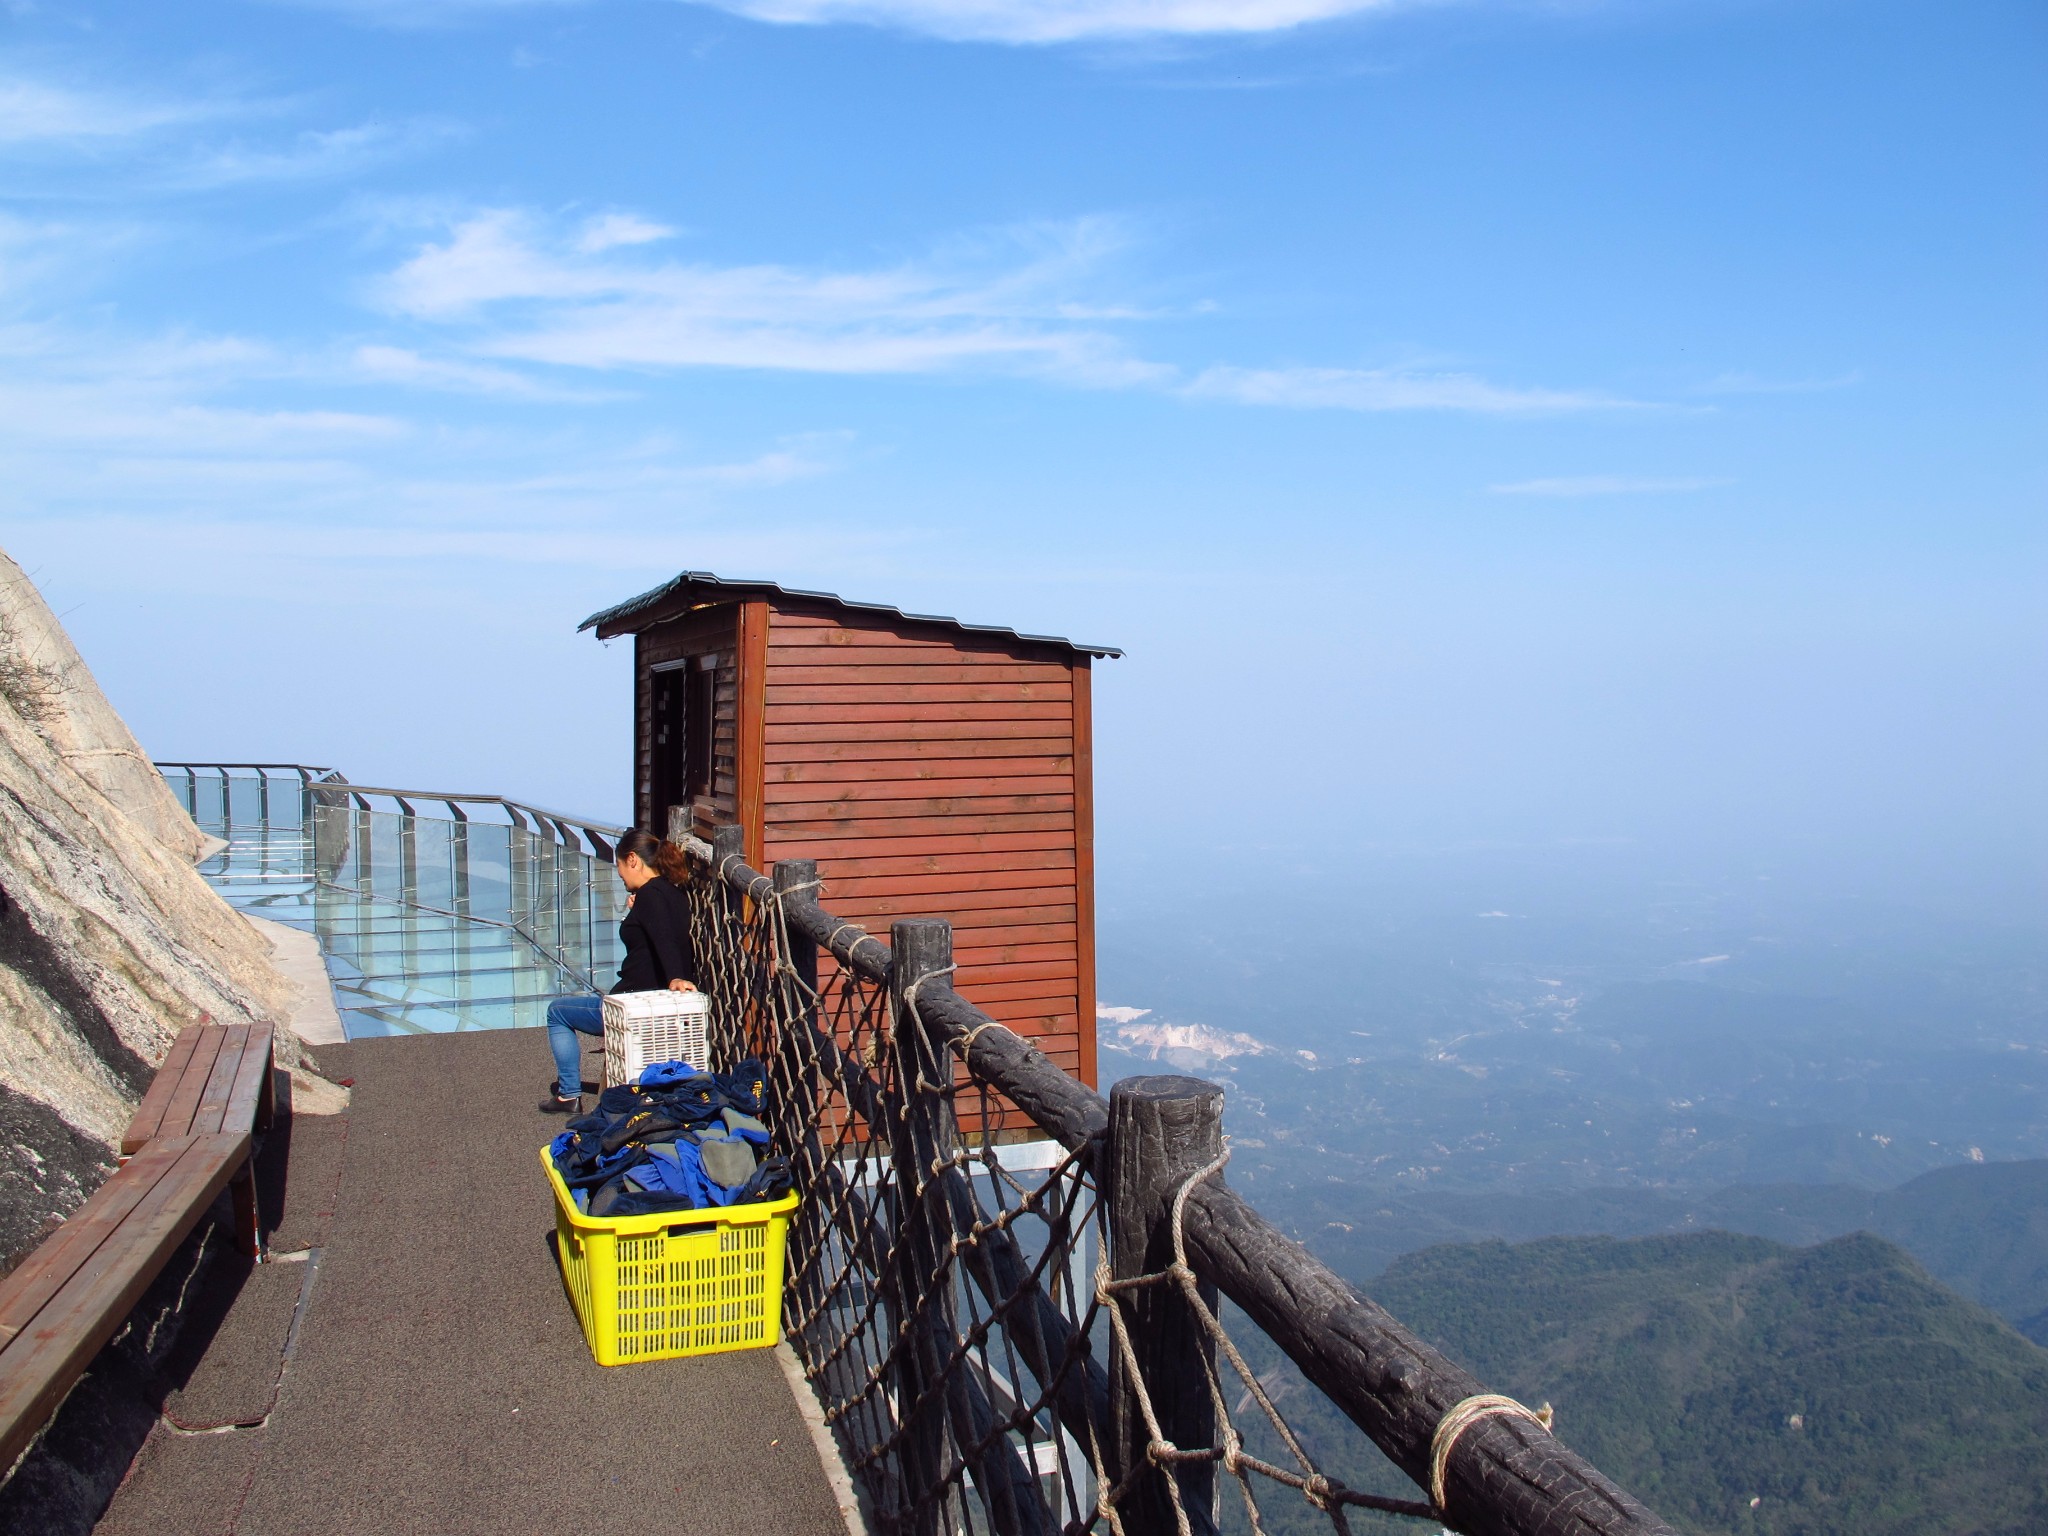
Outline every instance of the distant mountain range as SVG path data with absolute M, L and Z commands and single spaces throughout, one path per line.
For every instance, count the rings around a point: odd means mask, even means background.
M 1412 1195 L 1358 1207 L 1355 1196 L 1337 1189 L 1261 1190 L 1261 1204 L 1278 1213 L 1333 1267 L 1356 1278 L 1374 1276 L 1405 1254 L 1440 1243 L 1498 1239 L 1518 1241 L 1561 1234 L 1641 1235 L 1717 1229 L 1803 1245 L 1859 1231 L 1875 1233 L 1906 1249 L 1931 1276 L 2002 1316 L 2035 1342 L 2048 1347 L 2048 1159 L 1966 1165 L 1933 1170 L 1893 1190 L 1874 1191 L 1842 1185 L 1737 1185 L 1702 1195 L 1629 1188 L 1540 1193 Z
M 1556 1407 L 1558 1435 L 1684 1531 L 1710 1536 L 2006 1536 L 2048 1531 L 2048 1357 L 1995 1316 L 1930 1279 L 1898 1246 L 1864 1233 L 1798 1249 L 1757 1237 L 1708 1232 L 1624 1240 L 1587 1236 L 1444 1246 L 1400 1258 L 1368 1289 L 1408 1325 L 1501 1392 Z M 1268 1389 L 1321 1464 L 1354 1486 L 1414 1494 L 1353 1427 L 1238 1319 L 1234 1328 Z M 1276 1536 L 1328 1529 L 1326 1518 L 1269 1484 L 1261 1490 L 1263 1525 Z M 1252 1415 L 1241 1420 L 1254 1453 L 1285 1455 Z M 1417 1529 L 1353 1515 L 1355 1533 Z M 1226 1527 L 1246 1530 L 1235 1491 L 1226 1489 Z

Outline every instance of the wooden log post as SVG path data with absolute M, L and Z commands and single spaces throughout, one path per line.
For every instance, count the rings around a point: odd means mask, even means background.
M 734 824 L 717 827 L 711 840 L 713 851 L 714 875 L 722 879 L 730 859 L 745 863 L 745 829 Z
M 908 1326 L 898 1337 L 894 1375 L 898 1416 L 906 1435 L 901 1471 L 915 1495 L 930 1495 L 941 1487 L 957 1450 L 941 1371 L 958 1335 L 951 1284 L 937 1274 L 946 1246 L 938 1212 L 927 1198 L 951 1105 L 922 1086 L 930 1081 L 922 1031 L 916 1028 L 911 1003 L 919 983 L 951 966 L 951 924 L 934 920 L 901 920 L 891 926 L 892 965 L 889 993 L 894 1085 L 888 1131 L 897 1188 L 899 1219 L 894 1267 L 898 1314 Z M 919 1536 L 955 1531 L 960 1525 L 947 1497 L 928 1501 L 910 1524 Z
M 882 1317 L 864 1319 L 852 1293 L 828 1303 L 837 1263 L 857 1268 L 869 1285 L 880 1271 L 887 1243 L 874 1232 L 875 1219 L 863 1194 L 851 1184 L 820 1136 L 820 1116 L 833 1101 L 838 1078 L 820 1057 L 817 940 L 791 915 L 816 900 L 816 862 L 786 859 L 769 872 L 783 915 L 784 960 L 794 975 L 788 1012 L 769 1067 L 774 1090 L 767 1110 L 776 1146 L 789 1154 L 804 1199 L 792 1217 L 787 1274 L 806 1325 L 791 1334 L 791 1344 L 809 1372 L 820 1372 L 821 1406 L 842 1409 L 833 1426 L 848 1467 L 858 1468 L 878 1518 L 893 1527 L 906 1501 L 893 1458 L 873 1454 L 891 1438 L 895 1428 L 884 1393 L 866 1390 L 861 1371 L 862 1350 L 845 1347 L 847 1331 L 863 1325 L 880 1337 L 894 1337 L 897 1314 L 893 1295 L 885 1295 Z
M 786 921 L 787 960 L 801 986 L 807 1003 L 803 1016 L 814 1028 L 817 1022 L 818 954 L 816 943 L 799 925 Z M 774 889 L 784 906 L 786 919 L 790 907 L 809 901 L 815 903 L 818 881 L 816 861 L 806 859 L 790 859 L 777 862 L 770 873 Z
M 672 806 L 668 809 L 665 830 L 665 840 L 679 848 L 685 848 L 695 834 L 688 806 Z
M 964 1275 L 953 1249 L 958 1232 L 948 1186 L 961 1175 L 953 1162 L 961 1147 L 952 1096 L 954 1059 L 938 1029 L 922 1021 L 918 993 L 925 982 L 943 988 L 952 965 L 952 925 L 940 919 L 895 921 L 891 929 L 890 1018 L 899 1119 L 890 1139 L 901 1211 L 896 1272 L 905 1290 L 902 1316 L 910 1323 L 901 1355 L 916 1376 L 916 1390 L 898 1398 L 910 1434 L 905 1470 L 912 1488 L 925 1493 L 938 1487 L 958 1457 L 970 1468 L 987 1523 L 1000 1536 L 1045 1536 L 1055 1527 L 1035 1479 L 1006 1433 L 1000 1433 L 971 1356 L 956 1365 L 950 1362 L 960 1340 L 956 1289 Z M 957 1532 L 971 1525 L 957 1506 L 962 1489 L 928 1502 L 912 1521 L 913 1528 Z
M 1162 1273 L 1173 1263 L 1172 1206 L 1180 1186 L 1222 1154 L 1222 1088 L 1184 1075 L 1124 1079 L 1111 1089 L 1106 1155 L 1100 1171 L 1107 1206 L 1112 1280 Z M 1118 1297 L 1141 1379 L 1133 1382 L 1121 1349 L 1113 1349 L 1110 1364 L 1110 1476 L 1113 1487 L 1151 1460 L 1151 1435 L 1137 1394 L 1143 1388 L 1163 1438 L 1185 1452 L 1220 1444 L 1210 1382 L 1215 1366 L 1215 1345 L 1175 1282 L 1125 1292 Z M 1172 1536 L 1179 1528 L 1165 1476 L 1174 1477 L 1190 1529 L 1199 1535 L 1215 1530 L 1216 1464 L 1203 1460 L 1140 1475 L 1117 1507 L 1127 1536 Z M 1216 1304 L 1214 1286 L 1204 1282 L 1201 1293 L 1213 1312 Z
M 789 907 L 815 888 L 816 864 L 809 860 L 779 861 L 770 873 L 776 900 L 785 914 L 778 939 L 793 980 L 775 980 L 783 1006 L 775 1009 L 779 1028 L 767 1066 L 772 1090 L 766 1114 L 775 1146 L 790 1157 L 801 1184 L 817 1197 L 802 1203 L 792 1218 L 789 1245 L 796 1262 L 789 1272 L 798 1283 L 822 1289 L 817 1270 L 807 1261 L 825 1245 L 829 1231 L 825 1205 L 844 1203 L 838 1180 L 830 1190 L 820 1187 L 828 1177 L 829 1158 L 819 1128 L 830 1101 L 817 1050 L 817 944 L 805 930 L 787 920 Z M 823 1354 L 828 1345 L 820 1345 L 814 1353 Z

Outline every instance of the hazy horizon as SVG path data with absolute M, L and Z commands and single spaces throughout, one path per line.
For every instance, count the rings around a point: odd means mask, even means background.
M 1078 6 L 796 8 L 660 3 L 96 3 L 11 14 L 0 53 L 0 539 L 39 583 L 139 737 L 161 757 L 328 761 L 358 778 L 497 791 L 600 817 L 627 807 L 628 649 L 574 633 L 582 617 L 690 566 L 1127 648 L 1096 668 L 1097 813 L 1105 900 L 1167 880 L 1202 893 L 1210 849 L 1341 892 L 1353 878 L 1455 888 L 1472 862 L 1533 860 L 1562 893 L 1589 879 L 1740 881 L 2036 923 L 2048 906 L 2048 570 L 2042 465 L 2044 16 L 2027 6 L 1336 4 L 1311 24 L 1256 0 L 1212 13 Z

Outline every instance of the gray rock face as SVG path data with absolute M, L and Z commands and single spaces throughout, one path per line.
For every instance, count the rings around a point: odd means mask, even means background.
M 297 993 L 271 963 L 268 944 L 192 868 L 203 840 L 102 695 L 46 606 L 11 561 L 0 555 L 0 1091 L 9 1131 L 22 1138 L 0 1174 L 0 1267 L 12 1265 L 47 1217 L 65 1215 L 95 1186 L 141 1093 L 181 1027 L 204 1020 L 227 1024 L 286 1020 Z M 301 1054 L 296 1038 L 279 1029 L 279 1062 L 297 1066 Z

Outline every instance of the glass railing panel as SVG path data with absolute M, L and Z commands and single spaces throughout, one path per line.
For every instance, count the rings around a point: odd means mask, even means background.
M 318 784 L 295 771 L 164 770 L 171 789 L 205 831 L 226 843 L 200 870 L 234 906 L 312 933 L 321 947 L 349 1036 L 537 1026 L 551 997 L 610 984 L 619 961 L 617 924 L 625 909 L 624 894 L 608 859 L 593 856 L 581 841 L 565 845 L 546 821 L 519 827 L 497 820 L 418 814 L 446 803 L 407 794 L 414 815 L 338 784 Z
M 344 1025 L 352 1039 L 401 1034 L 442 1033 L 476 1029 L 533 1028 L 545 1023 L 545 1000 L 514 1000 L 498 1003 L 472 1003 L 457 1008 L 425 1005 L 401 1006 L 367 1005 L 341 1008 Z

